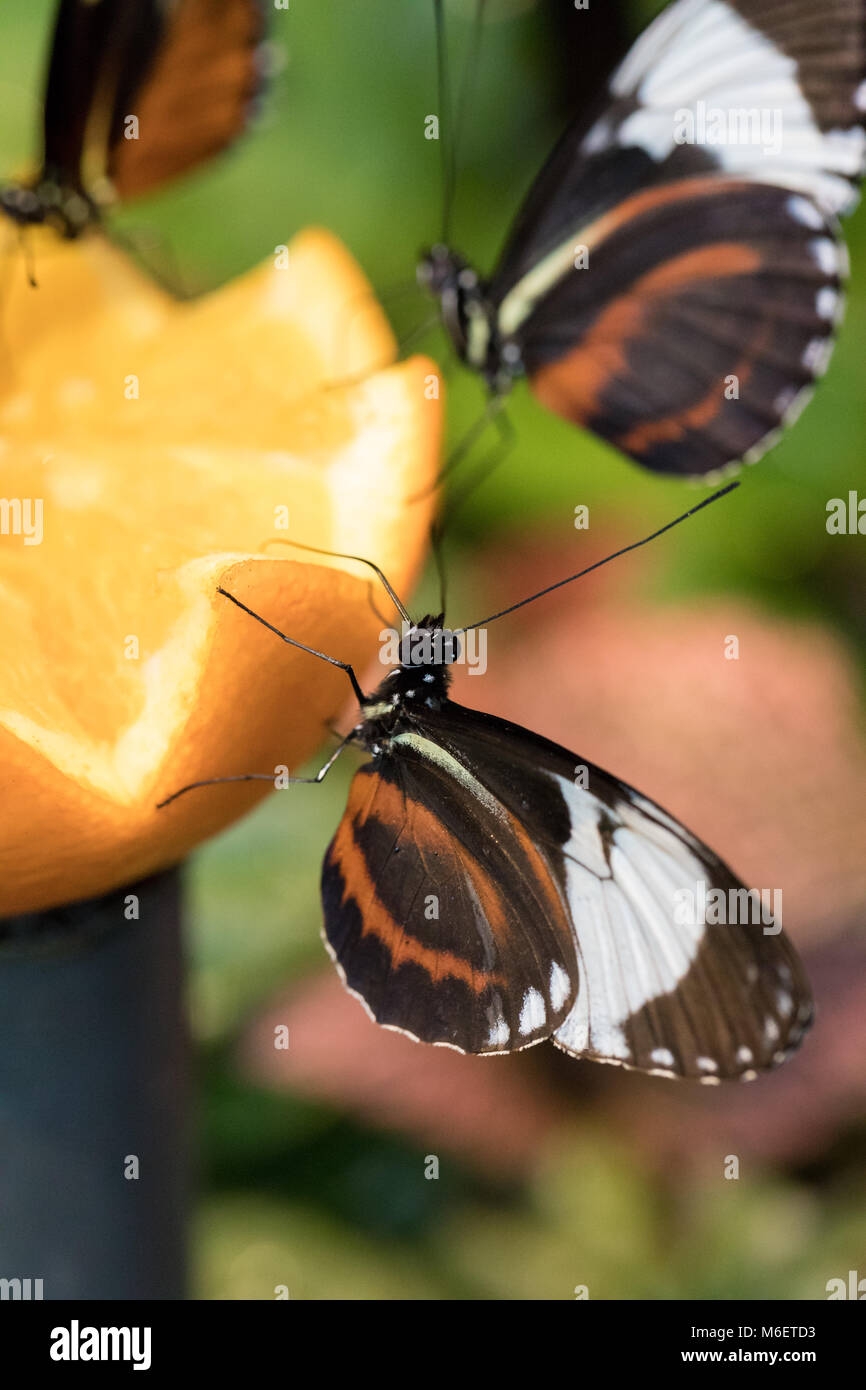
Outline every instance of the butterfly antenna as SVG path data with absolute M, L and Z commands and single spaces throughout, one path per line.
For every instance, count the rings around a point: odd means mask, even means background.
M 392 602 L 402 618 L 412 626 L 411 616 L 383 572 L 375 563 L 364 557 L 311 546 L 281 537 L 272 537 L 264 544 L 279 543 L 288 545 L 302 550 L 332 558 L 339 558 L 354 561 L 365 565 L 376 574 Z
M 486 6 L 487 0 L 477 0 L 469 49 L 464 67 L 457 103 L 451 145 L 451 169 L 452 191 L 457 187 L 458 153 L 461 144 L 471 97 L 474 89 L 479 64 Z
M 703 500 L 691 509 L 644 538 L 628 545 L 574 574 L 551 585 L 481 620 L 454 631 L 464 632 L 484 626 L 531 603 L 624 555 L 649 543 L 738 488 L 740 484 L 735 481 Z
M 444 561 L 444 532 L 441 522 L 436 521 L 431 525 L 430 536 L 430 541 L 439 583 L 439 610 L 443 615 L 447 610 L 447 576 Z
M 444 12 L 444 0 L 434 0 L 434 11 L 436 34 L 438 103 L 439 109 L 439 135 L 442 194 L 442 228 L 441 239 L 443 244 L 447 243 L 450 229 L 453 193 L 454 160 L 451 145 L 451 108 L 448 78 L 448 66 Z

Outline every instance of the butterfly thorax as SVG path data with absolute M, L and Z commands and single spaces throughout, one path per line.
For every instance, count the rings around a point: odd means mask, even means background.
M 76 237 L 97 219 L 96 206 L 84 192 L 55 177 L 50 169 L 45 169 L 34 182 L 10 183 L 0 189 L 0 210 L 20 226 L 36 225 L 48 222 L 63 236 L 71 239 Z
M 465 258 L 443 245 L 436 245 L 422 256 L 417 271 L 419 283 L 439 301 L 442 321 L 461 359 L 478 371 L 496 395 L 506 394 L 515 378 L 523 372 L 520 350 L 516 342 L 503 340 L 499 331 L 497 309 L 489 297 L 486 285 Z
M 377 755 L 387 748 L 388 742 L 413 721 L 415 715 L 425 710 L 438 710 L 447 699 L 451 678 L 449 667 L 460 657 L 460 646 L 457 634 L 442 627 L 442 614 L 426 616 L 411 628 L 402 639 L 400 649 L 400 665 L 392 669 L 376 689 L 362 704 L 363 721 L 358 727 L 357 742 Z

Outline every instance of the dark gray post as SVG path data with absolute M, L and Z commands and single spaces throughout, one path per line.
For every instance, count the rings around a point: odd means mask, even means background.
M 188 1181 L 188 1051 L 184 1009 L 179 874 L 175 869 L 88 903 L 0 922 L 0 1279 L 30 1281 L 41 1279 L 44 1299 L 177 1299 L 185 1294 L 185 1223 Z M 138 920 L 126 920 L 135 907 L 131 894 L 138 899 Z

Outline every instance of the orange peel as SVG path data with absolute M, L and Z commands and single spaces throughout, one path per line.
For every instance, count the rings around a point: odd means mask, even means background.
M 363 668 L 375 655 L 381 622 L 370 606 L 369 576 L 357 565 L 266 545 L 275 537 L 368 556 L 384 568 L 399 591 L 409 589 L 423 558 L 433 504 L 411 500 L 433 486 L 441 428 L 434 364 L 420 357 L 395 365 L 392 333 L 358 267 L 331 234 L 310 230 L 290 244 L 284 269 L 273 260 L 199 301 L 178 304 L 146 281 L 100 236 L 69 244 L 37 233 L 32 249 L 39 289 L 8 275 L 0 331 L 0 470 L 2 499 L 43 500 L 42 543 L 26 545 L 11 509 L 0 510 L 0 706 L 0 917 L 102 894 L 171 864 L 267 794 L 267 783 L 251 783 L 194 792 L 158 812 L 155 803 L 193 779 L 286 767 L 292 770 L 313 753 L 350 693 L 344 673 L 284 644 L 216 593 L 221 584 L 292 637 Z

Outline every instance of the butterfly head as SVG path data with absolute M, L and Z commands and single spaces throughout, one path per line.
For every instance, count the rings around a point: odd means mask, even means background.
M 437 709 L 446 698 L 451 678 L 449 667 L 460 659 L 462 648 L 458 634 L 442 626 L 444 614 L 426 616 L 404 631 L 399 647 L 399 665 L 393 668 L 362 707 L 369 731 L 376 741 L 387 736 L 404 711 L 415 705 Z
M 20 225 L 24 226 L 43 222 L 46 217 L 46 211 L 43 203 L 34 189 L 22 184 L 8 184 L 0 190 L 0 211 Z
M 464 257 L 440 243 L 423 253 L 417 271 L 418 284 L 439 300 L 443 322 L 462 358 L 485 372 L 494 328 L 484 286 L 477 273 Z
M 459 659 L 461 650 L 458 634 L 442 626 L 444 614 L 426 616 L 406 632 L 400 644 L 400 670 L 409 673 L 421 672 L 428 674 L 441 670 L 444 676 L 448 674 L 445 669 Z

